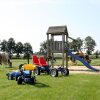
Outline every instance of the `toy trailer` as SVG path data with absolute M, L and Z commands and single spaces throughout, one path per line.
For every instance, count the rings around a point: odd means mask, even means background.
M 39 57 L 39 58 L 35 55 L 33 55 L 32 58 L 32 63 L 36 66 L 35 73 L 36 75 L 40 75 L 42 73 L 40 72 L 45 73 L 49 74 L 50 72 L 50 66 L 48 65 L 43 57 Z

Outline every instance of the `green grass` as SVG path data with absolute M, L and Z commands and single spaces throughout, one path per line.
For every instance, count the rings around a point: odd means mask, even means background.
M 71 74 L 67 77 L 60 76 L 56 78 L 48 76 L 44 74 L 43 74 L 40 76 L 36 76 L 37 82 L 35 85 L 31 85 L 27 84 L 23 85 L 17 85 L 17 82 L 14 80 L 7 80 L 6 73 L 13 70 L 13 69 L 17 69 L 18 64 L 26 62 L 27 61 L 21 60 L 13 60 L 13 68 L 4 68 L 4 66 L 0 66 L 0 100 L 100 100 L 100 75 L 98 74 Z M 31 60 L 30 61 L 31 63 Z
M 100 58 L 96 59 L 92 59 L 91 63 L 90 64 L 90 65 L 95 66 L 100 66 Z M 55 65 L 61 65 L 62 64 L 62 60 L 60 59 L 58 59 L 55 63 Z M 79 61 L 75 61 L 77 62 L 76 66 L 85 66 Z
M 72 74 L 67 77 L 64 77 L 60 76 L 56 78 L 51 77 L 46 75 L 37 76 L 37 83 L 34 85 L 27 85 L 29 84 L 23 85 L 17 85 L 16 81 L 14 80 L 7 80 L 6 76 L 5 76 L 7 69 L 3 69 L 3 67 L 0 71 L 0 100 L 33 100 L 100 100 L 100 75 L 95 75 L 77 74 Z

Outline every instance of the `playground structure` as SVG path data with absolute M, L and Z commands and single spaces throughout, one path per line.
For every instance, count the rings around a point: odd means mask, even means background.
M 58 73 L 60 70 L 61 74 L 63 71 L 63 75 L 69 75 L 68 64 L 68 55 L 66 51 L 65 53 L 65 46 L 68 46 L 68 41 L 67 43 L 68 39 L 68 34 L 67 27 L 65 26 L 52 26 L 54 27 L 49 27 L 47 33 L 47 58 L 51 58 L 49 57 L 53 58 L 51 60 L 51 65 L 53 69 L 54 67 L 54 61 L 53 63 L 54 57 L 54 53 L 61 53 L 62 55 L 62 62 L 61 67 L 60 67 L 54 71 L 57 71 L 53 73 Z M 62 40 L 60 41 L 55 40 L 57 41 L 55 41 L 54 37 L 56 36 L 61 36 L 62 38 Z M 66 67 L 64 67 L 64 63 L 66 62 Z M 64 60 L 65 58 L 66 55 L 66 61 Z M 49 60 L 48 63 L 49 65 Z
M 53 62 L 54 57 L 54 53 L 62 53 L 62 65 L 64 68 L 64 61 L 65 47 L 66 43 L 67 45 L 68 38 L 68 34 L 67 27 L 65 26 L 55 26 L 53 27 L 49 27 L 48 31 L 47 32 L 47 57 L 50 58 L 48 57 L 52 56 L 52 62 L 51 60 L 52 67 L 54 67 Z M 62 36 L 62 41 L 56 41 L 54 40 L 54 36 Z M 66 69 L 68 67 L 67 58 L 67 52 L 66 55 Z M 51 40 L 50 38 L 51 35 Z
M 47 58 L 51 57 L 52 58 L 51 61 L 51 65 L 53 69 L 54 67 L 54 63 L 53 61 L 54 57 L 54 53 L 62 53 L 62 63 L 60 68 L 63 68 L 64 70 L 64 62 L 66 62 L 66 67 L 65 66 L 66 70 L 66 75 L 69 75 L 68 64 L 68 55 L 69 55 L 73 58 L 77 60 L 78 60 L 84 64 L 82 65 L 84 65 L 88 68 L 94 71 L 100 71 L 99 69 L 94 68 L 89 64 L 90 60 L 87 56 L 86 59 L 84 59 L 74 54 L 69 50 L 68 43 L 68 38 L 73 39 L 71 40 L 76 40 L 74 39 L 70 37 L 69 37 L 68 33 L 67 26 L 52 26 L 48 28 L 47 35 Z M 55 41 L 54 37 L 56 36 L 62 36 L 62 41 Z M 57 71 L 60 71 L 58 67 Z M 49 65 L 49 60 L 48 63 Z M 66 61 L 65 60 L 66 57 Z

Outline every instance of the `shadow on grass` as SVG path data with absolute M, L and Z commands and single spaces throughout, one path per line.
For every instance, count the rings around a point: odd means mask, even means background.
M 34 86 L 40 88 L 44 88 L 51 87 L 49 85 L 42 83 L 38 82 L 33 85 Z

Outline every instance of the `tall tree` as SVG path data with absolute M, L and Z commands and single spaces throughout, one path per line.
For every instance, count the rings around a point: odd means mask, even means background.
M 40 54 L 46 55 L 47 49 L 47 41 L 43 41 L 40 45 Z
M 23 44 L 21 42 L 17 42 L 19 43 L 16 43 L 16 47 L 15 52 L 18 54 L 15 56 L 20 57 L 20 54 L 24 53 L 23 52 Z
M 96 58 L 99 58 L 100 52 L 99 50 L 95 50 L 97 51 L 94 53 Z
M 76 39 L 76 43 L 78 51 L 79 50 L 81 50 L 81 48 L 83 45 L 83 40 L 79 37 L 77 38 Z
M 74 39 L 73 40 L 73 41 L 68 43 L 69 45 L 69 49 L 73 50 L 74 51 L 81 50 L 81 48 L 83 44 L 83 40 L 82 39 L 81 40 L 79 36 L 78 38 Z
M 85 46 L 87 50 L 87 54 L 89 55 L 93 53 L 91 52 L 93 52 L 96 45 L 96 43 L 94 39 L 90 36 L 87 36 L 85 39 Z
M 16 45 L 14 38 L 9 38 L 7 45 L 8 50 L 7 48 L 7 50 L 11 58 L 12 55 L 15 51 L 15 43 Z
M 1 43 L 1 51 L 6 52 L 7 52 L 8 48 L 7 47 L 7 43 L 9 43 L 5 40 L 4 39 Z
M 28 60 L 28 64 L 29 62 L 29 58 L 33 53 L 32 47 L 31 44 L 26 42 L 25 44 L 24 42 L 23 48 L 24 58 L 27 58 Z

